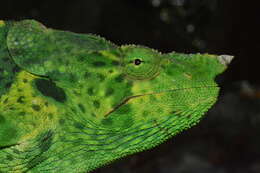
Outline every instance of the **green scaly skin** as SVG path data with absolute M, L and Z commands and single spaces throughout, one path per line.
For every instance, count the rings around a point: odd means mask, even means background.
M 205 112 L 216 102 L 219 89 L 213 79 L 225 70 L 227 66 L 219 60 L 219 56 L 206 54 L 182 54 L 178 53 L 162 54 L 149 48 L 134 45 L 118 46 L 97 36 L 85 34 L 78 34 L 50 29 L 33 20 L 24 20 L 19 22 L 0 21 L 0 172 L 7 173 L 11 172 L 50 173 L 62 172 L 73 173 L 87 172 L 125 156 L 151 148 L 199 122 Z

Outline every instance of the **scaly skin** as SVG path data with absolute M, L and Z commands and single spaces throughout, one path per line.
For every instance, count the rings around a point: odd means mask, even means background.
M 151 148 L 199 122 L 203 115 L 216 101 L 219 89 L 214 81 L 215 77 L 226 69 L 226 64 L 220 56 L 205 54 L 182 54 L 178 53 L 162 54 L 156 51 L 145 47 L 132 45 L 122 46 L 117 46 L 97 36 L 60 31 L 49 29 L 34 20 L 25 20 L 17 22 L 0 21 L 0 160 L 0 172 L 9 172 L 54 173 L 58 172 L 73 173 L 88 172 L 121 157 Z

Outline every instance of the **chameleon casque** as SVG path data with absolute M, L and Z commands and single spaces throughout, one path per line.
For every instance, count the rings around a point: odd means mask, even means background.
M 87 34 L 79 34 L 51 29 L 34 20 L 24 20 L 22 21 L 0 21 L 0 173 L 14 172 L 51 173 L 57 172 L 74 173 L 87 172 L 125 156 L 151 148 L 199 122 L 205 112 L 216 102 L 219 89 L 213 78 L 225 70 L 233 57 L 228 55 L 192 54 L 173 53 L 163 54 L 147 47 L 132 45 L 118 46 L 100 37 Z

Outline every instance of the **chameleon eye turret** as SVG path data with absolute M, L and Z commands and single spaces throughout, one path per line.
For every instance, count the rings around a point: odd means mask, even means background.
M 219 88 L 213 79 L 225 70 L 233 57 L 225 55 L 193 54 L 187 54 L 175 53 L 163 54 L 147 47 L 134 45 L 118 46 L 98 36 L 87 34 L 79 34 L 47 28 L 42 24 L 33 20 L 25 20 L 16 22 L 0 21 L 0 171 L 5 173 L 20 172 L 37 173 L 41 172 L 48 173 L 64 172 L 75 173 L 88 172 L 125 156 L 146 150 L 156 146 L 168 139 L 198 123 L 205 113 L 217 100 Z
M 129 45 L 131 46 L 122 46 L 121 49 L 123 57 L 122 56 L 123 64 L 123 70 L 126 76 L 133 79 L 134 80 L 147 80 L 155 77 L 160 71 L 161 54 L 154 50 L 147 48 L 139 46 Z

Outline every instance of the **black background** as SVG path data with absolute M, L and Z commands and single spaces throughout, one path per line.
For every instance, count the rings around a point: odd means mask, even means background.
M 154 149 L 127 158 L 95 171 L 100 173 L 111 172 L 134 173 L 144 172 L 159 173 L 182 173 L 225 172 L 251 173 L 260 172 L 259 130 L 260 120 L 260 93 L 258 87 L 260 83 L 259 70 L 259 59 L 260 43 L 259 39 L 260 19 L 258 1 L 226 0 L 77 0 L 73 1 L 63 0 L 30 1 L 6 0 L 0 2 L 0 20 L 18 20 L 33 18 L 52 28 L 77 32 L 98 34 L 119 45 L 124 44 L 139 44 L 154 48 L 164 53 L 173 51 L 187 53 L 195 53 L 230 54 L 236 57 L 222 77 L 219 84 L 224 88 L 221 93 L 220 100 L 205 119 L 197 126 L 188 131 L 183 133 Z

